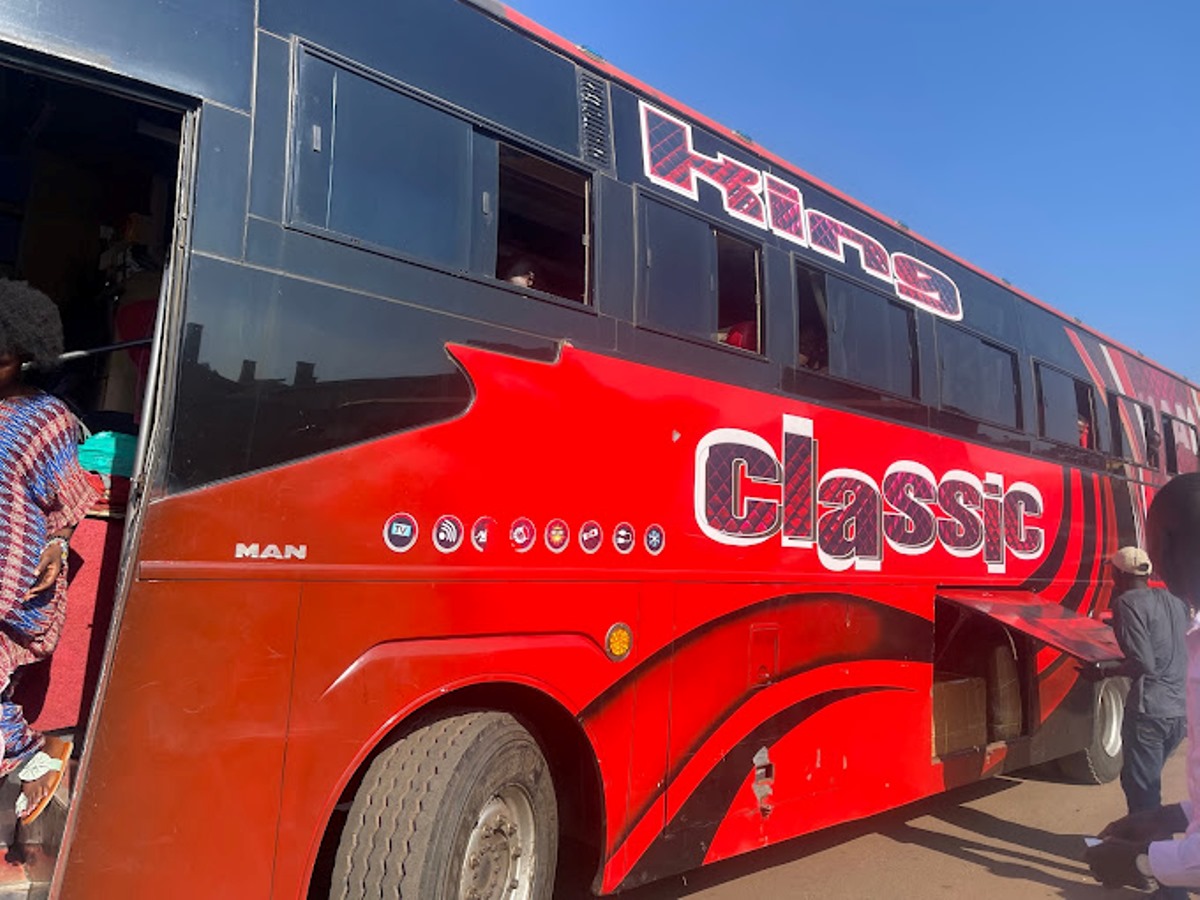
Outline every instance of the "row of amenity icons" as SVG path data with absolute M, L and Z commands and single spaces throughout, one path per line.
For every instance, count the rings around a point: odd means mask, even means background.
M 502 540 L 499 522 L 492 516 L 479 516 L 468 531 L 458 517 L 449 514 L 438 517 L 431 529 L 432 544 L 443 554 L 456 553 L 467 543 L 481 554 L 494 546 L 497 540 Z M 421 530 L 418 519 L 410 513 L 402 512 L 392 515 L 386 522 L 383 531 L 384 544 L 393 552 L 404 553 L 416 546 Z M 532 550 L 539 542 L 539 530 L 533 521 L 525 517 L 517 517 L 508 528 L 508 540 L 513 550 L 521 554 Z M 540 536 L 546 548 L 556 554 L 566 551 L 572 542 L 571 526 L 562 518 L 554 518 L 547 523 Z M 587 554 L 594 554 L 605 545 L 605 530 L 597 521 L 589 520 L 579 527 L 576 544 Z M 634 526 L 622 521 L 611 532 L 611 544 L 619 554 L 630 554 L 638 546 L 638 536 Z M 665 531 L 660 525 L 652 524 L 643 531 L 641 543 L 647 553 L 657 556 L 665 547 Z

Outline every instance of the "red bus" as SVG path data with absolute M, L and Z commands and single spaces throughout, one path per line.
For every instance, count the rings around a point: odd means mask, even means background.
M 992 277 L 491 0 L 328 3 L 315 0 L 187 0 L 158 4 L 64 2 L 0 7 L 0 274 L 28 279 L 60 304 L 71 354 L 48 388 L 72 404 L 89 431 L 125 447 L 133 462 L 93 464 L 107 482 L 107 501 L 76 533 L 70 620 L 48 672 L 22 682 L 26 708 L 44 730 L 73 732 L 83 749 L 67 806 L 29 835 L 22 877 L 45 881 L 54 856 L 52 897 L 548 898 L 555 887 L 611 893 L 1011 770 L 1056 759 L 1074 776 L 1107 781 L 1120 769 L 1121 683 L 1081 680 L 1078 665 L 1115 657 L 1102 560 L 1138 538 L 1148 495 L 1172 473 L 1197 469 L 1197 388 Z

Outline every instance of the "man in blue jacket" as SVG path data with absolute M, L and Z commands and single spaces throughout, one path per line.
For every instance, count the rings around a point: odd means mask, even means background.
M 1166 590 L 1153 588 L 1147 583 L 1153 567 L 1149 556 L 1138 547 L 1124 546 L 1110 558 L 1114 599 L 1113 628 L 1126 659 L 1107 674 L 1123 674 L 1131 679 L 1131 690 L 1126 700 L 1123 733 L 1124 762 L 1120 778 L 1130 813 L 1161 807 L 1161 773 L 1166 760 L 1184 738 L 1186 727 L 1187 632 L 1190 618 L 1184 602 Z
M 1193 623 L 1186 636 L 1188 663 L 1187 706 L 1189 800 L 1132 813 L 1108 825 L 1100 834 L 1103 842 L 1087 850 L 1085 856 L 1096 878 L 1106 885 L 1139 885 L 1144 877 L 1153 877 L 1162 885 L 1180 888 L 1200 888 L 1200 628 L 1195 628 Z M 1177 476 L 1157 493 L 1147 514 L 1146 531 L 1149 556 L 1171 592 L 1184 600 L 1193 614 L 1200 606 L 1200 472 Z

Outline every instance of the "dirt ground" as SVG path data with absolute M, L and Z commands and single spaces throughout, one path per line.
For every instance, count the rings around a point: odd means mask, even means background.
M 621 895 L 621 900 L 834 900 L 876 900 L 882 898 L 967 898 L 974 900 L 1065 898 L 1069 900 L 1129 900 L 1148 896 L 1132 890 L 1108 890 L 1093 881 L 1082 859 L 1083 835 L 1091 835 L 1125 811 L 1120 785 L 1087 786 L 1061 783 L 1053 774 L 1034 771 L 993 779 L 860 822 L 827 831 Z M 1186 743 L 1169 761 L 1164 776 L 1164 800 L 1186 797 Z

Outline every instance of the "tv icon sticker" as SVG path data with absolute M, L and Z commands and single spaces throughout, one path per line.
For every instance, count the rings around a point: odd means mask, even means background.
M 646 550 L 652 555 L 658 555 L 662 550 L 665 544 L 665 533 L 661 526 L 654 524 L 647 529 L 644 535 L 644 545 Z
M 405 513 L 397 513 L 390 517 L 385 524 L 383 531 L 383 538 L 387 547 L 398 554 L 408 551 L 415 544 L 419 531 L 417 522 L 412 515 Z
M 623 522 L 618 525 L 614 531 L 613 536 L 613 543 L 618 552 L 622 554 L 629 554 L 634 548 L 636 541 L 635 531 L 631 525 Z
M 482 552 L 487 549 L 488 542 L 495 529 L 496 521 L 493 517 L 487 516 L 483 516 L 476 520 L 471 531 L 471 544 L 477 551 Z
M 535 526 L 529 518 L 521 517 L 513 522 L 510 528 L 510 540 L 514 549 L 519 553 L 524 553 L 530 550 L 536 542 L 537 534 Z
M 545 541 L 548 548 L 555 553 L 562 553 L 569 543 L 570 535 L 568 524 L 563 520 L 555 518 L 547 526 L 545 532 Z
M 464 531 L 461 521 L 453 515 L 442 515 L 435 524 L 433 535 L 434 544 L 440 552 L 446 554 L 454 552 L 462 545 L 464 537 Z
M 593 554 L 599 550 L 603 543 L 603 532 L 601 526 L 595 521 L 589 520 L 580 528 L 579 537 L 579 544 L 586 554 Z

